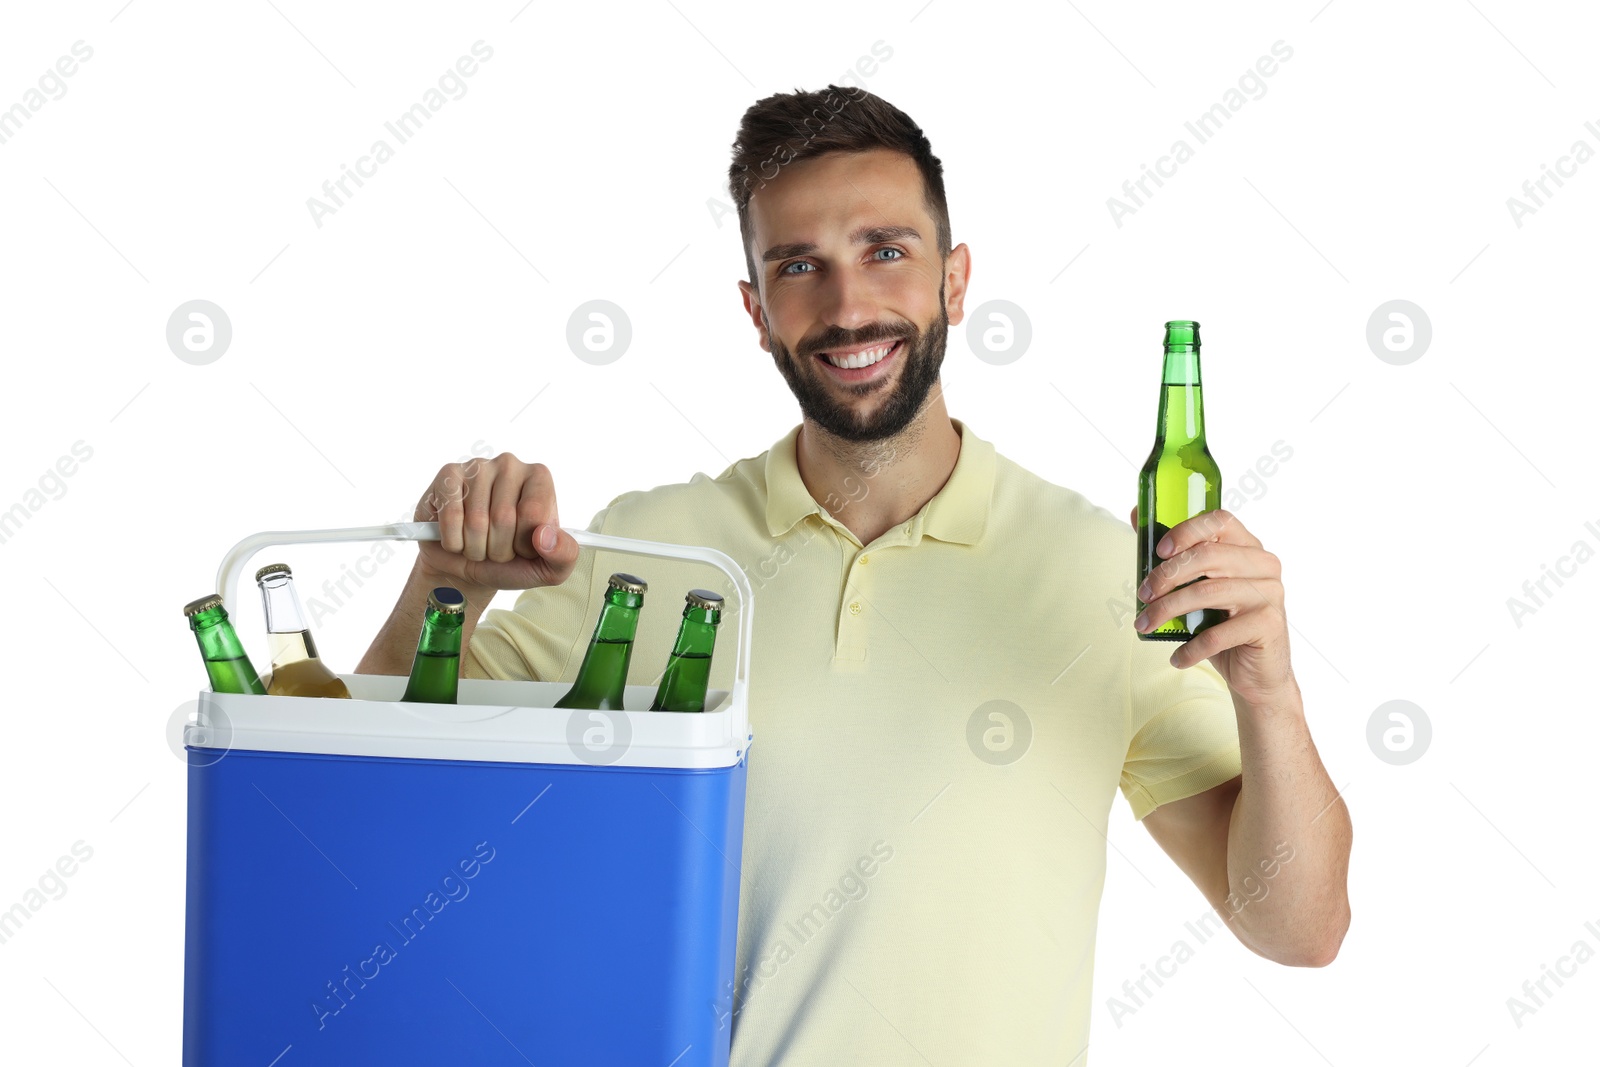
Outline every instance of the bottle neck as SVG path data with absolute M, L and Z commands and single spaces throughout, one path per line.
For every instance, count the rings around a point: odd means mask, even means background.
M 1157 434 L 1158 441 L 1170 445 L 1204 442 L 1205 438 L 1199 345 L 1166 345 L 1165 352 Z
M 712 655 L 721 614 L 718 609 L 691 608 L 686 609 L 672 653 L 676 656 L 691 655 Z
M 464 614 L 457 612 L 443 612 L 430 609 L 426 611 L 418 647 L 418 651 L 424 654 L 436 656 L 460 656 Z
M 632 641 L 636 632 L 639 610 L 643 602 L 643 595 L 617 589 L 609 589 L 597 623 L 594 640 L 610 642 Z
M 258 583 L 261 589 L 268 632 L 274 634 L 298 633 L 307 629 L 299 600 L 291 576 L 280 572 L 267 576 Z
M 190 625 L 195 634 L 204 658 L 211 661 L 224 661 L 237 659 L 245 655 L 242 645 L 223 608 L 219 607 L 200 612 L 190 618 Z

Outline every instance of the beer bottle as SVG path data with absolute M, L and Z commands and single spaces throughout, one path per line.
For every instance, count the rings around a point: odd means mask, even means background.
M 704 712 L 711 660 L 723 603 L 721 595 L 706 589 L 692 589 L 687 595 L 679 632 L 650 710 L 655 711 Z
M 647 583 L 634 575 L 618 571 L 610 576 L 604 602 L 591 640 L 573 686 L 556 702 L 555 707 L 622 710 L 627 672 L 640 609 L 647 589 Z
M 183 610 L 195 635 L 206 666 L 212 691 L 219 693 L 247 693 L 266 695 L 267 691 L 246 653 L 228 617 L 220 595 L 212 594 L 187 603 Z
M 1199 322 L 1178 320 L 1165 323 L 1163 379 L 1155 444 L 1140 473 L 1137 515 L 1138 534 L 1136 588 L 1161 561 L 1155 548 L 1175 525 L 1196 515 L 1220 508 L 1221 478 L 1217 464 L 1209 452 L 1205 436 L 1200 365 Z M 1204 608 L 1173 619 L 1138 637 L 1145 640 L 1184 641 L 1227 617 L 1225 611 Z M 1141 600 L 1137 606 L 1141 612 L 1146 606 Z
M 465 599 L 459 591 L 450 587 L 436 587 L 430 592 L 416 654 L 407 686 L 401 700 L 406 702 L 455 703 L 457 699 L 460 655 Z
M 318 658 L 315 643 L 306 625 L 288 565 L 279 563 L 262 567 L 255 576 L 262 594 L 272 652 L 272 673 L 266 684 L 269 695 L 349 698 L 350 694 L 344 682 Z

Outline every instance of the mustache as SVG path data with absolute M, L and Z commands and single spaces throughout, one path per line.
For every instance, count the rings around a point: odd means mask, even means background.
M 846 331 L 840 328 L 830 329 L 814 339 L 803 341 L 797 348 L 797 353 L 803 356 L 813 356 L 821 353 L 881 342 L 915 338 L 917 331 L 911 327 L 871 326 L 855 331 Z

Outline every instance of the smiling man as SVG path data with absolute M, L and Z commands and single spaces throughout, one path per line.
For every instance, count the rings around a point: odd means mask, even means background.
M 1349 818 L 1314 749 L 1290 663 L 1278 560 L 1224 511 L 1175 527 L 1137 623 L 1111 612 L 1135 563 L 1133 528 L 1074 492 L 1031 475 L 947 412 L 939 377 L 950 323 L 960 324 L 972 265 L 966 245 L 952 246 L 940 163 L 917 124 L 873 94 L 833 87 L 761 99 L 743 116 L 730 173 L 749 277 L 737 285 L 758 339 L 798 401 L 802 420 L 762 455 L 737 461 L 721 474 L 619 495 L 589 525 L 608 534 L 717 546 L 749 570 L 762 606 L 752 655 L 750 756 L 735 989 L 708 1009 L 733 1028 L 732 1064 L 1086 1064 L 1097 910 L 1105 876 L 1109 809 L 1117 792 L 1245 946 L 1279 963 L 1318 967 L 1334 959 L 1348 926 Z M 416 518 L 440 521 L 442 541 L 424 544 L 400 602 L 359 668 L 365 673 L 406 673 L 428 588 L 449 583 L 465 592 L 468 675 L 568 681 L 575 675 L 599 609 L 602 577 L 633 558 L 579 549 L 560 528 L 551 470 L 504 453 L 491 461 L 446 465 L 417 507 Z M 1230 617 L 1175 651 L 1134 634 L 1203 605 Z M 651 561 L 653 588 L 672 591 L 716 583 L 692 563 Z M 669 648 L 677 611 L 642 612 L 637 647 Z M 1172 897 L 1148 915 L 1156 931 L 1177 929 L 1188 904 Z M 514 608 L 476 617 L 498 589 L 524 589 Z M 649 685 L 661 657 L 634 656 L 630 683 Z M 712 685 L 728 688 L 731 662 L 715 660 Z

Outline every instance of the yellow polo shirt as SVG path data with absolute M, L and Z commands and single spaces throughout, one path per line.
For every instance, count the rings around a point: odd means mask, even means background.
M 1173 644 L 1138 641 L 1131 624 L 1135 537 L 1127 522 L 1011 462 L 955 419 L 961 453 L 948 481 L 920 512 L 865 546 L 811 497 L 796 468 L 797 427 L 762 455 L 736 462 L 722 474 L 620 495 L 588 527 L 608 534 L 719 547 L 747 569 L 758 602 L 750 685 L 751 729 L 731 1067 L 820 1064 L 1086 1065 L 1096 920 L 1105 873 L 1108 811 L 1119 788 L 1137 817 L 1241 773 L 1235 714 L 1224 681 L 1208 663 L 1181 672 L 1167 663 Z M 465 652 L 468 676 L 562 681 L 574 678 L 597 618 L 605 577 L 617 569 L 638 573 L 650 583 L 628 682 L 651 685 L 666 663 L 687 588 L 705 586 L 735 597 L 709 565 L 586 550 L 566 584 L 522 592 L 513 610 L 490 609 Z M 713 659 L 712 687 L 731 686 L 731 655 Z M 873 491 L 865 478 L 847 496 Z

